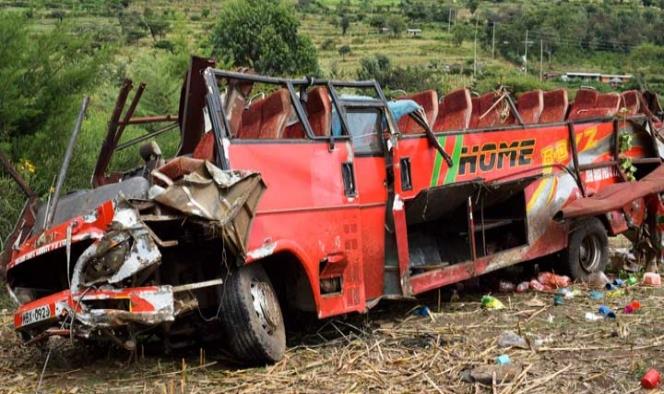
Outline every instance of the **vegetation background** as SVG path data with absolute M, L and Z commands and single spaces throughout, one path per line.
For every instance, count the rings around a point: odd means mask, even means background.
M 0 149 L 11 157 L 24 177 L 39 194 L 45 197 L 51 188 L 83 94 L 93 97 L 75 152 L 66 187 L 70 190 L 87 187 L 118 89 L 124 77 L 148 83 L 137 115 L 177 113 L 181 81 L 191 54 L 216 57 L 221 67 L 250 66 L 263 73 L 294 76 L 313 75 L 339 79 L 377 79 L 391 96 L 433 87 L 441 93 L 463 85 L 482 93 L 504 84 L 515 93 L 562 84 L 573 90 L 581 85 L 542 80 L 541 73 L 575 71 L 634 74 L 635 78 L 619 89 L 646 87 L 664 94 L 664 1 L 642 0 L 567 1 L 391 0 L 258 0 L 236 1 L 120 0 L 12 1 L 0 0 L 0 141 Z M 8 176 L 0 172 L 0 249 L 23 204 L 23 196 Z M 112 165 L 126 168 L 139 163 L 138 152 L 127 150 L 116 156 Z M 158 136 L 159 143 L 168 156 L 177 149 L 177 134 Z M 149 127 L 128 127 L 124 139 L 144 134 Z M 607 90 L 607 85 L 596 85 L 598 89 Z M 419 29 L 417 36 L 407 29 Z

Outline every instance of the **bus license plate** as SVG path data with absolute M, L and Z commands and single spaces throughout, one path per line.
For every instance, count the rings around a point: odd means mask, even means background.
M 27 311 L 22 314 L 22 326 L 24 326 L 39 322 L 47 319 L 51 317 L 51 313 L 49 305 L 44 305 Z

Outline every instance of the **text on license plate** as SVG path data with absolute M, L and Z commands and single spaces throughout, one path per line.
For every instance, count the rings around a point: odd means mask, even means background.
M 32 324 L 40 321 L 45 320 L 51 317 L 51 313 L 50 308 L 47 304 L 27 311 L 22 314 L 22 326 Z

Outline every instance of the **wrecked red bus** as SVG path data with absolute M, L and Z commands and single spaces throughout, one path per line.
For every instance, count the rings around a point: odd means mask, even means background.
M 239 360 L 249 363 L 274 362 L 282 357 L 286 347 L 284 317 L 293 310 L 314 312 L 320 318 L 367 311 L 381 300 L 403 299 L 538 257 L 557 255 L 558 269 L 579 280 L 607 264 L 607 237 L 625 233 L 646 234 L 659 260 L 659 194 L 664 188 L 660 110 L 654 98 L 637 91 L 604 94 L 582 88 L 570 104 L 565 90 L 523 92 L 515 101 L 503 90 L 473 97 L 468 89 L 453 90 L 439 99 L 434 89 L 388 101 L 377 82 L 276 78 L 215 69 L 212 60 L 193 58 L 183 86 L 178 115 L 133 117 L 145 85 L 139 85 L 131 101 L 129 80 L 122 86 L 93 177 L 93 188 L 40 203 L 32 193 L 1 257 L 9 291 L 18 306 L 14 318 L 15 329 L 31 344 L 54 335 L 113 341 L 130 350 L 147 337 L 159 337 L 168 349 L 213 334 L 224 337 Z M 106 171 L 116 149 L 138 144 L 143 166 L 123 172 Z M 177 157 L 165 158 L 151 138 L 169 128 L 181 133 Z M 165 127 L 130 141 L 120 142 L 125 127 L 146 122 L 165 123 Z

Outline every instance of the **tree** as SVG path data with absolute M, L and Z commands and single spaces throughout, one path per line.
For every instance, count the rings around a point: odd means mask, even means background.
M 159 17 L 154 14 L 150 8 L 145 8 L 143 15 L 144 19 L 144 23 L 147 27 L 154 41 L 157 42 L 159 38 L 163 38 L 163 37 L 170 29 L 170 23 L 166 19 Z
M 374 56 L 360 59 L 360 67 L 357 73 L 357 78 L 361 80 L 376 79 L 384 89 L 404 89 L 408 91 L 419 91 L 428 89 L 439 84 L 436 79 L 439 75 L 434 71 L 422 66 L 409 66 L 407 67 L 393 66 L 389 58 L 382 54 L 378 54 Z
M 479 6 L 479 0 L 468 0 L 467 6 L 471 13 L 473 15 Z
M 339 53 L 342 57 L 342 61 L 345 61 L 345 56 L 350 53 L 351 53 L 351 49 L 350 46 L 346 45 L 344 45 L 340 47 L 338 51 Z
M 344 14 L 341 18 L 340 22 L 340 26 L 342 30 L 342 35 L 346 35 L 346 33 L 350 25 L 350 21 L 347 15 Z
M 92 49 L 91 35 L 85 34 L 72 34 L 68 25 L 58 25 L 46 34 L 32 31 L 28 20 L 13 13 L 0 13 L 0 39 L 4 43 L 0 48 L 0 83 L 3 87 L 0 91 L 0 143 L 37 132 L 46 126 L 49 120 L 65 112 L 72 101 L 79 101 L 81 93 L 94 85 L 101 62 L 105 61 L 104 52 Z M 57 127 L 58 132 L 66 133 L 68 127 Z M 38 60 L 39 67 L 34 66 Z
M 135 11 L 120 11 L 118 14 L 118 20 L 123 34 L 127 43 L 132 44 L 137 42 L 148 34 L 147 24 L 145 22 L 141 14 Z
M 210 39 L 214 55 L 236 66 L 253 67 L 257 72 L 276 75 L 319 74 L 319 69 L 316 49 L 309 38 L 298 33 L 299 21 L 293 9 L 285 3 L 277 0 L 232 0 L 223 6 L 219 19 Z
M 0 39 L 4 43 L 0 48 L 0 109 L 0 146 L 15 162 L 25 158 L 34 164 L 34 183 L 31 179 L 31 187 L 39 194 L 47 190 L 60 165 L 65 146 L 84 93 L 88 93 L 101 82 L 103 68 L 110 58 L 110 50 L 106 48 L 97 49 L 91 35 L 75 29 L 66 23 L 58 24 L 46 33 L 33 30 L 30 22 L 12 12 L 0 13 Z M 0 201 L 0 221 L 7 219 L 4 202 Z M 85 168 L 85 177 L 80 178 L 84 184 L 89 177 L 90 169 Z M 89 151 L 96 150 L 99 141 L 95 141 L 95 148 L 90 147 Z M 72 163 L 72 175 L 76 163 Z M 76 158 L 82 151 L 77 151 Z
M 373 15 L 369 20 L 368 22 L 370 26 L 376 29 L 379 34 L 384 30 L 382 29 L 386 27 L 386 18 L 385 16 L 381 14 L 376 14 L 378 15 Z
M 404 18 L 398 15 L 392 15 L 386 19 L 386 25 L 390 30 L 393 36 L 396 37 L 400 35 L 406 28 L 406 24 Z

